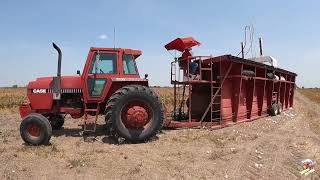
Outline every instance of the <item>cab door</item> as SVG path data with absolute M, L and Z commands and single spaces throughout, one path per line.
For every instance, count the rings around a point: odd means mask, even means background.
M 89 64 L 87 66 L 87 73 L 84 74 L 85 86 L 85 102 L 100 102 L 104 100 L 106 95 L 106 93 L 110 87 L 111 83 L 111 78 L 116 76 L 118 72 L 117 71 L 117 59 L 118 57 L 116 52 L 112 52 L 96 51 L 91 56 L 91 60 Z

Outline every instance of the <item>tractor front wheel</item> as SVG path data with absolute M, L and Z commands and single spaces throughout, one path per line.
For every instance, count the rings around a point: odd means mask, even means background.
M 164 112 L 162 104 L 160 100 L 156 94 L 149 88 L 144 86 L 136 85 L 129 85 L 121 88 L 114 93 L 110 98 L 107 103 L 106 108 L 106 122 L 109 126 L 111 131 L 116 137 L 118 136 L 124 138 L 128 141 L 134 143 L 144 142 L 145 141 L 156 135 L 157 132 L 162 128 L 164 117 Z
M 52 129 L 48 119 L 42 115 L 37 113 L 31 113 L 31 114 L 26 117 L 26 118 L 22 120 L 20 127 L 20 134 L 22 138 L 27 144 L 36 145 L 45 145 L 49 143 L 52 133 Z

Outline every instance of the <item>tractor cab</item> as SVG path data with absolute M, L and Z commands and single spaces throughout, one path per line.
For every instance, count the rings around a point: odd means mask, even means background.
M 131 80 L 131 81 L 140 80 L 140 76 L 137 68 L 135 60 L 143 53 L 138 50 L 115 48 L 95 48 L 90 48 L 90 49 L 83 72 L 82 77 L 84 87 L 84 100 L 88 102 L 95 101 L 103 101 L 106 97 L 111 87 L 112 82 L 115 82 Z
M 126 49 L 116 48 L 118 49 L 110 48 L 98 48 L 92 47 L 89 52 L 86 63 L 84 71 L 84 73 L 88 72 L 90 74 L 103 74 L 111 76 L 109 77 L 116 75 L 123 75 L 129 77 L 139 77 L 135 62 L 136 58 L 137 58 L 143 53 L 139 50 Z

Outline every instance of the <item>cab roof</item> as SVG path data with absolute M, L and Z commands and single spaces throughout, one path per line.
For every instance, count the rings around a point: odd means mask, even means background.
M 141 50 L 137 50 L 124 48 L 106 48 L 96 47 L 92 47 L 91 46 L 90 51 L 104 51 L 117 52 L 121 52 L 121 51 L 125 53 L 125 54 L 129 54 L 133 55 L 135 59 L 139 57 L 142 53 L 142 51 Z

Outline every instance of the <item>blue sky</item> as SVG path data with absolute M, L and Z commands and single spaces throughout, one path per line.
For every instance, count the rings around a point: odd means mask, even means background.
M 162 47 L 168 42 L 177 37 L 193 36 L 203 44 L 194 50 L 196 55 L 209 55 L 236 54 L 239 50 L 240 43 L 244 38 L 243 32 L 244 26 L 254 24 L 256 37 L 263 36 L 264 40 L 264 50 L 266 55 L 271 55 L 278 59 L 281 68 L 290 70 L 298 74 L 297 85 L 308 87 L 320 87 L 319 69 L 320 65 L 320 10 L 320 1 L 297 1 L 293 0 L 283 1 L 253 1 L 248 0 L 236 1 L 227 0 L 223 1 L 210 0 L 206 1 L 199 0 L 181 1 L 166 0 L 156 1 L 151 0 L 119 1 L 64 1 L 60 0 L 50 1 L 26 1 L 2 0 L 0 6 L 0 86 L 25 85 L 29 81 L 41 76 L 54 76 L 57 68 L 56 54 L 50 42 L 55 41 L 62 49 L 63 53 L 62 74 L 67 75 L 75 74 L 77 69 L 82 71 L 88 51 L 91 46 L 100 47 L 113 47 L 113 28 L 116 27 L 116 47 L 141 49 L 143 53 L 138 62 L 139 70 L 141 75 L 148 73 L 151 85 L 169 85 L 170 63 L 173 57 Z M 106 40 L 98 37 L 102 35 L 107 35 Z

